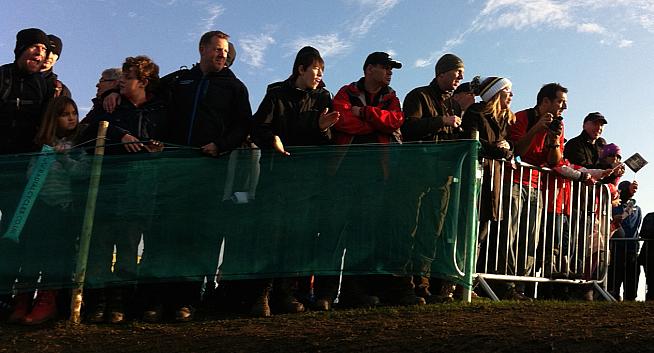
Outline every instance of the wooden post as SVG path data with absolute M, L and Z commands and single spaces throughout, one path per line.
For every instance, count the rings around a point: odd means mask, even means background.
M 83 224 L 80 239 L 74 280 L 76 285 L 73 289 L 71 301 L 71 312 L 70 321 L 77 324 L 81 323 L 81 314 L 82 296 L 84 285 L 89 251 L 94 219 L 97 196 L 100 181 L 102 164 L 106 139 L 106 132 L 109 125 L 108 121 L 101 121 L 99 125 L 98 130 L 93 163 L 92 163 L 89 187 Z

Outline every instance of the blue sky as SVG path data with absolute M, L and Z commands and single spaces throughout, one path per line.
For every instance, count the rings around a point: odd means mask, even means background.
M 432 79 L 435 61 L 445 52 L 457 53 L 466 63 L 466 80 L 476 75 L 509 77 L 514 83 L 513 109 L 517 111 L 534 105 L 537 91 L 544 83 L 559 82 L 569 88 L 569 108 L 565 115 L 566 137 L 571 138 L 580 132 L 584 115 L 599 110 L 609 119 L 603 137 L 621 146 L 624 158 L 638 151 L 653 163 L 638 173 L 640 188 L 637 200 L 646 213 L 654 210 L 654 146 L 652 142 L 654 119 L 650 93 L 654 84 L 652 54 L 654 50 L 654 3 L 650 0 L 584 0 L 566 1 L 544 0 L 344 0 L 318 2 L 298 1 L 263 1 L 141 0 L 40 1 L 36 4 L 10 0 L 2 0 L 3 15 L 0 24 L 0 64 L 13 61 L 15 33 L 22 28 L 37 27 L 61 37 L 64 44 L 62 56 L 54 70 L 69 87 L 80 107 L 89 107 L 99 74 L 104 68 L 120 66 L 126 56 L 147 55 L 160 65 L 163 75 L 183 65 L 191 65 L 198 60 L 197 41 L 204 31 L 218 29 L 230 34 L 238 52 L 233 70 L 249 88 L 251 105 L 255 111 L 269 83 L 289 76 L 295 52 L 304 45 L 313 45 L 321 51 L 326 61 L 325 83 L 332 92 L 361 76 L 363 60 L 372 51 L 388 51 L 405 66 L 394 72 L 392 85 L 402 99 L 412 88 L 426 84 Z M 623 180 L 630 180 L 635 176 L 629 171 Z

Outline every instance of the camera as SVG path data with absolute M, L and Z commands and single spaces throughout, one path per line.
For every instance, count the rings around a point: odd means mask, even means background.
M 563 125 L 562 120 L 563 122 L 563 117 L 561 116 L 557 116 L 556 118 L 555 116 L 549 125 L 548 128 L 553 134 L 560 135 L 562 131 Z

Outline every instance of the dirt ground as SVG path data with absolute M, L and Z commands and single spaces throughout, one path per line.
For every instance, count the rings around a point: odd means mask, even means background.
M 654 336 L 650 335 L 654 323 L 654 303 L 510 302 L 495 303 L 484 302 L 467 304 L 429 305 L 421 307 L 401 308 L 382 308 L 367 310 L 340 310 L 324 313 L 313 312 L 291 315 L 277 315 L 267 319 L 207 317 L 199 321 L 185 324 L 146 324 L 136 321 L 121 326 L 99 325 L 73 325 L 62 321 L 38 328 L 0 324 L 0 352 L 352 352 L 534 352 L 639 352 L 654 351 Z

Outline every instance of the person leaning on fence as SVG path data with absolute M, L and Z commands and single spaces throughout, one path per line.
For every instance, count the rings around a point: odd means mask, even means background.
M 435 78 L 426 86 L 415 88 L 406 95 L 403 106 L 405 121 L 401 129 L 404 141 L 409 142 L 436 142 L 457 139 L 460 132 L 462 110 L 458 100 L 452 98 L 453 91 L 458 88 L 464 77 L 464 63 L 459 57 L 453 54 L 445 54 L 437 62 L 435 66 Z M 420 227 L 417 231 L 417 242 L 424 245 L 414 255 L 413 271 L 420 274 L 413 279 L 418 283 L 416 290 L 417 295 L 422 297 L 429 302 L 440 302 L 453 300 L 454 285 L 450 282 L 436 277 L 430 279 L 432 263 L 435 257 L 437 236 L 424 227 Z M 415 196 L 414 206 L 411 211 L 415 215 L 430 215 L 430 207 L 419 201 L 419 195 L 428 190 L 436 189 L 426 185 L 416 185 L 415 183 L 409 186 L 416 189 L 406 193 Z M 448 198 L 445 196 L 440 199 L 442 209 L 447 210 Z M 442 224 L 444 215 L 436 216 L 431 221 Z M 433 161 L 433 167 L 438 168 L 438 161 Z M 430 289 L 437 288 L 439 293 L 433 293 Z
M 110 187 L 102 188 L 98 198 L 103 201 L 102 205 L 113 205 L 112 212 L 104 212 L 101 218 L 96 220 L 88 260 L 87 283 L 90 288 L 87 292 L 89 296 L 87 317 L 90 322 L 97 323 L 106 321 L 116 324 L 122 323 L 126 320 L 127 305 L 133 302 L 137 268 L 138 245 L 143 233 L 149 233 L 151 217 L 154 205 L 154 180 L 156 176 L 146 163 L 131 161 L 114 179 L 107 177 L 108 186 L 121 186 L 122 192 L 118 193 L 112 192 Z M 162 99 L 154 94 L 159 78 L 159 67 L 147 56 L 127 57 L 122 66 L 122 74 L 119 80 L 120 103 L 113 112 L 98 114 L 79 139 L 84 142 L 93 140 L 100 121 L 104 120 L 108 121 L 106 154 L 115 154 L 158 152 L 164 149 L 161 140 L 166 134 L 166 106 Z M 111 262 L 115 246 L 116 252 L 116 261 L 111 271 Z
M 54 89 L 41 75 L 39 71 L 44 60 L 49 45 L 49 41 L 46 34 L 39 29 L 33 28 L 20 30 L 16 35 L 15 58 L 14 62 L 0 66 L 0 155 L 17 153 L 36 152 L 38 148 L 34 141 L 40 120 L 50 99 L 54 94 Z M 18 269 L 17 260 L 11 254 L 15 253 L 9 248 L 11 245 L 0 244 L 3 256 L 0 256 L 0 318 L 8 314 L 11 308 L 11 291 Z M 0 232 L 5 231 L 8 223 L 19 200 L 7 197 L 0 200 L 0 210 L 3 214 L 0 224 Z
M 186 148 L 197 149 L 207 156 L 216 157 L 226 154 L 242 145 L 250 131 L 252 114 L 246 87 L 228 67 L 229 35 L 220 31 L 209 31 L 202 35 L 198 44 L 199 62 L 190 69 L 181 69 L 161 78 L 160 92 L 168 107 L 168 132 L 165 141 Z M 175 202 L 159 203 L 158 214 L 165 218 L 165 225 L 159 224 L 160 230 L 154 238 L 148 240 L 140 273 L 141 278 L 149 282 L 144 290 L 148 305 L 143 314 L 143 319 L 150 322 L 160 321 L 164 312 L 171 309 L 177 322 L 183 322 L 192 320 L 199 301 L 203 275 L 215 273 L 219 255 L 213 249 L 218 246 L 218 233 L 225 230 L 216 228 L 214 213 L 219 214 L 218 202 L 203 205 L 203 214 L 185 212 L 179 209 L 178 204 L 193 203 L 207 195 L 222 196 L 223 191 L 217 188 L 224 183 L 215 176 L 203 176 L 194 176 L 200 178 L 210 177 L 212 181 L 182 194 L 176 194 Z M 189 178 L 188 173 L 171 164 L 161 166 L 168 178 Z
M 393 70 L 402 68 L 402 64 L 384 52 L 373 52 L 367 56 L 363 66 L 364 76 L 358 80 L 342 87 L 334 98 L 334 109 L 341 114 L 333 129 L 335 144 L 343 145 L 358 144 L 380 144 L 385 145 L 401 142 L 400 127 L 405 120 L 396 93 L 390 86 Z M 370 163 L 368 171 L 373 177 L 363 185 L 345 185 L 338 192 L 348 194 L 351 199 L 349 213 L 351 217 L 365 209 L 370 212 L 359 214 L 357 224 L 347 228 L 350 232 L 347 237 L 352 242 L 347 249 L 348 253 L 357 254 L 357 250 L 363 253 L 369 246 L 377 254 L 384 253 L 389 238 L 382 223 L 388 218 L 385 214 L 393 204 L 384 200 L 384 194 L 374 191 L 376 186 L 383 187 L 393 171 L 388 164 L 388 148 L 374 148 L 370 158 L 377 160 Z M 378 304 L 380 295 L 392 303 L 410 305 L 424 303 L 421 298 L 417 298 L 413 293 L 413 285 L 410 275 L 397 275 L 377 279 L 361 276 L 346 276 L 343 280 L 343 291 L 342 304 L 354 306 L 373 306 Z M 373 267 L 377 258 L 368 258 L 365 262 Z M 341 177 L 341 171 L 337 170 L 335 178 Z M 372 270 L 361 268 L 357 271 Z M 333 164 L 339 165 L 340 161 Z
M 8 321 L 27 325 L 37 325 L 56 318 L 59 313 L 67 308 L 64 291 L 59 289 L 70 284 L 70 274 L 73 270 L 76 239 L 76 234 L 73 230 L 78 230 L 82 226 L 72 218 L 75 200 L 72 191 L 72 178 L 81 175 L 82 163 L 69 156 L 69 151 L 72 147 L 78 130 L 78 112 L 76 103 L 66 96 L 60 96 L 51 101 L 42 119 L 36 139 L 37 144 L 53 147 L 53 162 L 48 171 L 47 177 L 31 212 L 27 223 L 21 234 L 21 270 L 17 280 L 14 310 Z M 30 165 L 30 173 L 35 167 L 38 156 Z M 39 289 L 35 298 L 33 289 Z
M 594 112 L 588 114 L 584 119 L 582 132 L 577 136 L 567 141 L 565 146 L 564 157 L 573 164 L 589 168 L 596 168 L 599 162 L 601 151 L 606 142 L 601 136 L 605 125 L 608 123 L 606 119 L 600 112 Z
M 641 239 L 644 239 L 644 243 L 639 255 L 639 264 L 643 266 L 647 283 L 647 288 L 645 298 L 647 301 L 654 300 L 654 273 L 651 272 L 654 270 L 654 244 L 651 242 L 654 241 L 654 211 L 646 215 L 643 220 L 639 235 Z
M 521 160 L 534 166 L 556 166 L 561 162 L 563 153 L 564 131 L 562 113 L 567 107 L 567 89 L 557 83 L 550 83 L 543 86 L 538 92 L 536 106 L 516 113 L 516 122 L 509 127 L 509 140 L 513 143 L 515 155 L 520 156 Z M 523 173 L 515 172 L 509 198 L 503 203 L 512 209 L 510 215 L 504 219 L 502 228 L 507 230 L 507 237 L 501 239 L 500 249 L 508 249 L 499 253 L 501 267 L 505 267 L 508 275 L 526 276 L 533 275 L 536 247 L 539 242 L 539 234 L 543 205 L 543 199 L 538 171 L 527 169 Z M 506 283 L 504 297 L 508 299 L 529 300 L 524 294 L 525 282 L 515 283 L 510 281 Z
M 462 137 L 472 139 L 477 132 L 482 148 L 480 155 L 483 159 L 484 177 L 482 183 L 482 189 L 479 219 L 480 225 L 478 240 L 478 251 L 485 242 L 491 228 L 496 229 L 498 222 L 504 218 L 500 208 L 502 176 L 501 170 L 504 164 L 501 160 L 510 161 L 513 157 L 512 145 L 507 141 L 508 126 L 514 123 L 516 118 L 510 107 L 513 95 L 511 81 L 506 78 L 498 77 L 481 78 L 477 75 L 471 83 L 476 93 L 481 97 L 482 101 L 471 105 L 464 114 L 462 124 Z M 483 256 L 479 256 L 478 265 L 479 272 L 487 272 L 485 250 Z M 497 249 L 486 246 L 490 257 Z
M 332 100 L 330 92 L 324 88 L 323 80 L 324 62 L 318 50 L 307 45 L 299 50 L 294 62 L 291 76 L 285 81 L 271 84 L 257 111 L 254 115 L 255 125 L 253 131 L 253 137 L 255 144 L 265 150 L 272 150 L 284 156 L 289 155 L 285 148 L 289 146 L 306 146 L 325 145 L 331 143 L 331 128 L 339 118 L 339 113 L 332 110 Z M 294 313 L 304 311 L 304 305 L 296 299 L 292 290 L 294 278 L 279 278 L 274 281 L 275 287 L 273 291 L 273 279 L 263 279 L 251 312 L 258 316 L 270 316 L 269 296 L 272 290 L 277 308 L 282 312 Z M 293 209 L 294 204 L 304 204 L 282 199 L 283 204 L 275 206 L 275 202 L 279 202 L 279 196 L 265 199 L 266 207 L 280 213 L 274 218 L 285 219 L 286 227 L 280 227 L 282 232 L 286 230 L 286 234 L 274 234 L 276 244 L 280 244 L 280 248 L 268 249 L 282 258 L 289 252 L 284 250 L 283 245 L 286 241 L 296 243 L 306 238 L 294 231 L 309 222 L 303 209 Z M 316 309 L 330 310 L 335 293 L 318 291 Z M 278 171 L 271 166 L 265 176 L 274 177 Z M 302 258 L 300 254 L 293 253 L 286 261 L 295 262 L 293 258 Z M 283 198 L 294 196 L 280 189 L 278 194 Z M 265 226 L 267 232 L 278 232 L 278 229 L 270 229 L 270 223 Z M 283 170 L 284 174 L 293 174 L 301 171 Z M 307 255 L 313 240 L 305 248 Z M 299 265 L 307 267 L 306 262 Z M 277 174 L 280 179 L 285 176 Z M 283 214 L 292 215 L 285 218 Z
M 613 219 L 620 222 L 620 226 L 611 239 L 616 239 L 613 243 L 611 258 L 611 263 L 609 268 L 608 289 L 615 298 L 622 298 L 625 300 L 635 300 L 637 293 L 638 283 L 640 275 L 640 266 L 637 259 L 639 250 L 639 230 L 642 219 L 642 212 L 640 208 L 636 203 L 634 196 L 638 188 L 638 182 L 621 181 L 618 187 L 620 194 L 620 204 L 613 209 Z M 620 286 L 623 286 L 623 296 L 619 295 Z

